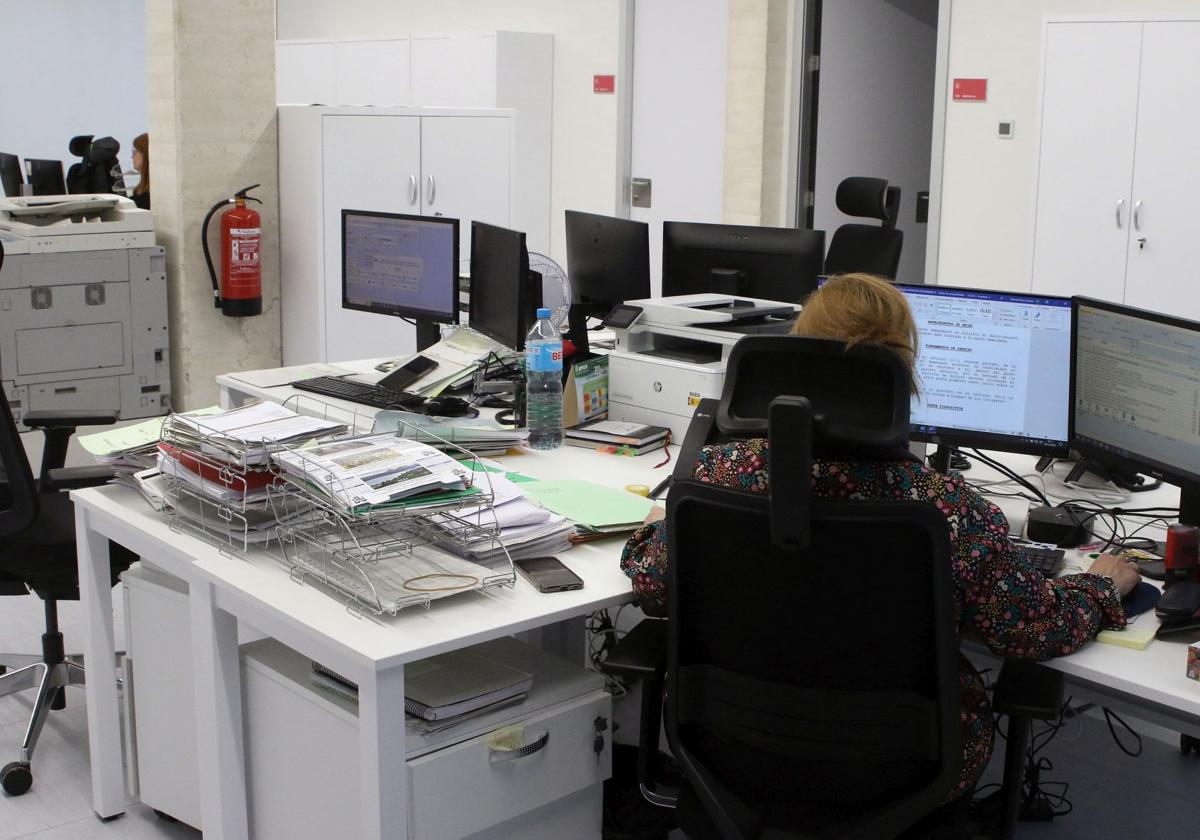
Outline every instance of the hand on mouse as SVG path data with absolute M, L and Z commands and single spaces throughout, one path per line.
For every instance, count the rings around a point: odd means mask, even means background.
M 1106 553 L 1097 557 L 1089 568 L 1088 572 L 1109 578 L 1117 588 L 1122 597 L 1127 596 L 1137 586 L 1141 579 L 1134 560 L 1123 555 Z

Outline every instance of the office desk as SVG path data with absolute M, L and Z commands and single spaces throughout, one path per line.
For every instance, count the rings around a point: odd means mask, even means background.
M 467 593 L 433 602 L 428 609 L 409 608 L 395 617 L 376 620 L 351 615 L 341 602 L 315 586 L 296 584 L 273 556 L 262 548 L 234 558 L 196 536 L 175 530 L 131 489 L 111 486 L 74 492 L 85 625 L 85 655 L 92 661 L 104 661 L 114 650 L 111 595 L 107 580 L 107 539 L 114 539 L 189 585 L 202 807 L 206 836 L 244 839 L 247 835 L 237 624 L 239 620 L 341 673 L 359 685 L 359 742 L 362 820 L 366 837 L 404 838 L 407 832 L 407 782 L 404 750 L 384 748 L 405 738 L 403 664 L 443 652 L 577 617 L 630 600 L 630 583 L 616 563 L 624 540 L 618 537 L 574 547 L 562 560 L 586 582 L 581 590 L 542 596 L 519 578 L 514 588 Z M 86 685 L 94 808 L 102 818 L 121 813 L 129 802 L 122 771 L 117 689 L 113 681 L 93 680 Z M 654 470 L 661 452 L 631 458 L 566 447 L 553 452 L 529 452 L 504 458 L 506 465 L 536 477 L 588 477 L 607 485 L 655 484 L 668 469 Z

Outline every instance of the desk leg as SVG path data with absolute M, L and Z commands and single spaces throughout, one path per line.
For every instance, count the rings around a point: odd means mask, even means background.
M 404 711 L 404 681 L 403 668 L 399 666 L 375 674 L 373 680 L 359 684 L 360 776 L 362 814 L 362 837 L 384 840 L 402 840 L 407 837 L 408 815 L 408 801 Z
M 211 584 L 195 582 L 190 585 L 189 597 L 194 665 L 196 716 L 196 735 L 203 827 L 205 836 L 227 840 L 248 840 L 248 830 L 239 655 L 236 617 L 215 606 Z
M 90 529 L 88 510 L 77 506 L 75 514 L 80 599 L 84 615 L 84 657 L 90 669 L 85 685 L 90 765 L 93 794 L 93 807 L 99 818 L 108 819 L 122 814 L 131 802 L 125 787 L 120 728 L 120 710 L 114 665 L 115 646 L 108 538 Z

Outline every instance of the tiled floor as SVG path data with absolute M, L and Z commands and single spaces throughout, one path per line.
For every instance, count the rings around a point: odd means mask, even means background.
M 1143 754 L 1138 758 L 1127 757 L 1115 745 L 1102 718 L 1090 713 L 1065 726 L 1044 753 L 1054 767 L 1044 773 L 1048 781 L 1067 781 L 1074 812 L 1048 823 L 1023 823 L 1017 836 L 1047 840 L 1071 838 L 1176 838 L 1196 836 L 1200 818 L 1200 757 L 1180 755 L 1173 734 L 1149 725 L 1136 724 L 1143 735 Z M 33 790 L 16 799 L 0 794 L 0 840 L 88 840 L 92 838 L 196 840 L 201 833 L 180 824 L 165 821 L 143 806 L 134 807 L 121 818 L 103 824 L 92 814 L 87 749 L 87 724 L 82 689 L 68 691 L 68 709 L 52 714 L 35 753 Z M 42 619 L 41 601 L 32 596 L 0 599 L 0 650 L 8 653 L 39 652 Z M 16 759 L 30 707 L 28 694 L 0 698 L 0 764 Z M 69 650 L 79 650 L 79 604 L 62 603 L 59 617 Z M 985 782 L 999 777 L 999 754 L 990 767 Z M 117 620 L 118 645 L 122 645 L 122 622 Z M 114 603 L 120 606 L 120 590 L 114 591 Z M 636 695 L 622 703 L 636 702 Z

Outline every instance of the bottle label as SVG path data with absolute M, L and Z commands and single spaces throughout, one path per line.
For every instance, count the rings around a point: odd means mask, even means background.
M 526 354 L 526 371 L 531 372 L 558 372 L 562 370 L 562 341 L 546 341 L 535 344 L 527 345 Z

